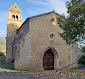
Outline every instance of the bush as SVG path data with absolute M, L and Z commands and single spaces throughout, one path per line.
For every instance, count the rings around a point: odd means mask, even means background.
M 81 65 L 85 65 L 85 46 L 83 47 L 81 48 L 83 49 L 81 49 L 83 53 L 83 54 L 78 61 L 78 64 Z
M 82 51 L 85 55 L 85 46 L 83 48 L 82 46 Z
M 4 56 L 4 53 L 0 52 L 0 56 Z
M 83 54 L 78 61 L 78 64 L 83 65 L 85 65 L 85 56 Z

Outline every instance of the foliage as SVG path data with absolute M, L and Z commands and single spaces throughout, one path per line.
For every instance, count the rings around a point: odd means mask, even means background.
M 6 56 L 0 56 L 0 65 L 3 64 L 3 61 L 6 61 Z
M 85 55 L 85 46 L 83 48 L 82 46 L 82 51 Z
M 3 54 L 0 50 L 0 56 L 4 56 L 4 52 Z
M 1 40 L 0 38 L 0 51 L 6 52 L 6 40 Z
M 12 62 L 8 63 L 1 65 L 2 69 L 3 68 L 14 70 L 14 64 L 15 63 Z
M 67 8 L 67 12 L 68 14 L 67 18 L 63 18 L 61 15 L 58 19 L 58 22 L 59 26 L 63 31 L 63 33 L 60 33 L 60 35 L 66 42 L 66 43 L 70 45 L 70 44 L 74 44 L 75 42 L 79 40 L 79 39 L 85 32 L 85 26 L 84 28 L 85 24 L 85 3 L 82 2 L 82 0 L 71 0 L 71 1 L 66 3 L 67 5 L 66 4 Z
M 78 61 L 78 64 L 83 65 L 85 65 L 85 46 L 81 48 L 83 49 L 82 50 L 83 54 Z
M 83 54 L 78 61 L 78 64 L 85 65 L 85 56 Z

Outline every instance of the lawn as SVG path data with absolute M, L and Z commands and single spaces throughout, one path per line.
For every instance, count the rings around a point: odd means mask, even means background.
M 0 56 L 0 67 L 3 68 L 14 70 L 14 62 L 6 63 L 6 56 Z

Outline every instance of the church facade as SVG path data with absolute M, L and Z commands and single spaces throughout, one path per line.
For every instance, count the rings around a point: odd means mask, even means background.
M 77 47 L 77 46 L 75 43 L 73 47 L 72 47 L 66 44 L 66 43 L 59 35 L 59 33 L 63 32 L 62 30 L 57 23 L 57 19 L 60 15 L 53 11 L 43 14 L 27 18 L 22 25 L 22 12 L 19 7 L 18 7 L 16 3 L 10 8 L 9 7 L 8 14 L 7 33 L 6 44 L 6 59 L 7 61 L 14 60 L 14 65 L 15 69 L 23 69 L 40 70 L 53 70 L 67 68 L 71 68 L 77 66 L 78 57 L 82 54 L 81 53 Z

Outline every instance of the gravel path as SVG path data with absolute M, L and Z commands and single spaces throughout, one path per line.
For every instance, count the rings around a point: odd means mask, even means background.
M 73 72 L 65 71 L 66 72 L 62 71 L 57 71 L 59 72 L 53 71 L 24 71 L 12 70 L 0 68 L 0 79 L 85 79 L 85 70 L 78 70 L 74 72 L 72 71 Z
M 43 72 L 45 71 L 41 72 L 34 71 L 30 72 L 32 71 L 24 72 L 9 72 L 11 73 L 7 72 L 0 73 L 0 79 L 85 79 L 85 70 L 82 71 L 71 72 L 65 71 L 67 72 L 54 72 L 56 71 L 49 72 L 51 71 L 47 72 L 49 71 Z

